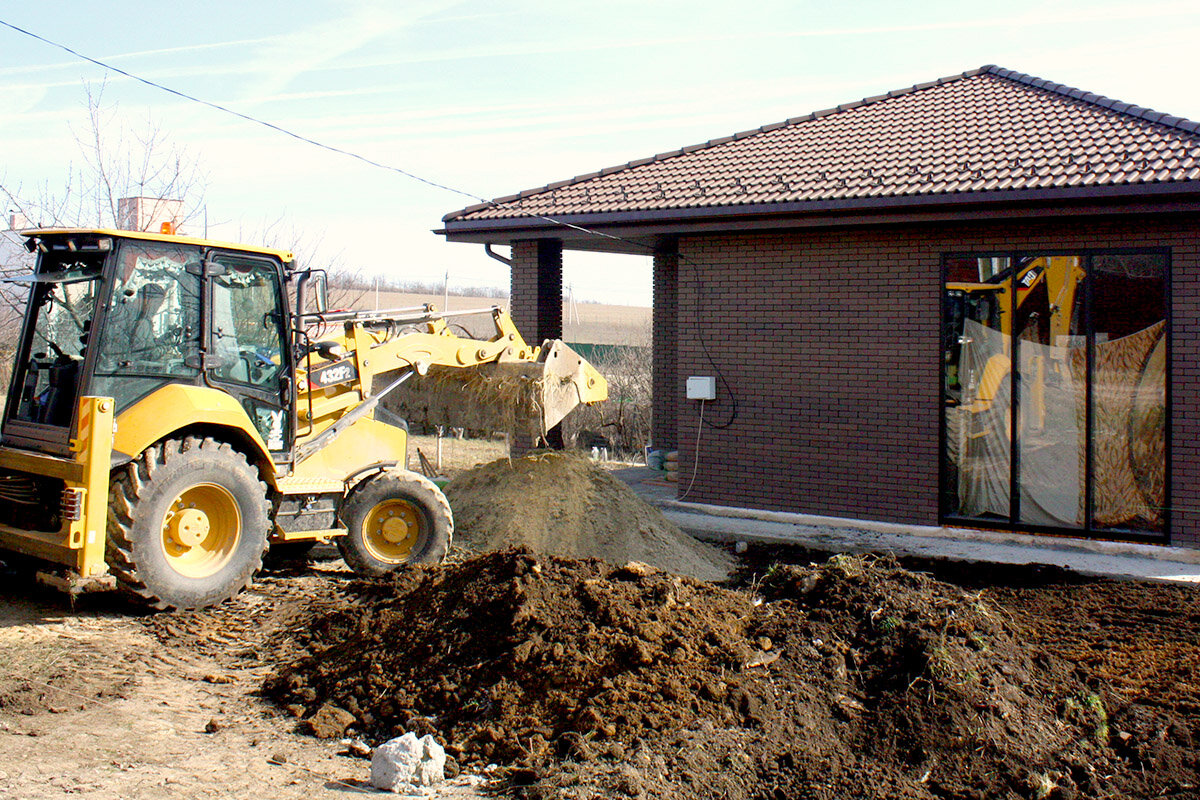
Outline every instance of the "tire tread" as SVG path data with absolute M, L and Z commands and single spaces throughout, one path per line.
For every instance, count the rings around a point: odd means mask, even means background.
M 357 487 L 343 502 L 339 517 L 348 529 L 347 535 L 337 540 L 338 548 L 347 564 L 357 573 L 363 575 L 379 575 L 396 568 L 400 564 L 388 566 L 372 558 L 357 542 L 356 517 L 366 510 L 357 508 L 367 493 L 377 491 L 380 486 L 390 481 L 400 487 L 414 487 L 418 490 L 415 496 L 406 499 L 427 499 L 430 503 L 422 503 L 430 516 L 434 526 L 433 532 L 436 536 L 440 520 L 444 525 L 445 531 L 444 542 L 435 542 L 410 563 L 440 563 L 448 553 L 453 540 L 453 515 L 448 500 L 436 484 L 418 473 L 400 469 L 390 469 L 377 474 Z
M 110 483 L 106 546 L 106 561 L 120 587 L 155 609 L 162 610 L 195 606 L 178 604 L 155 594 L 141 577 L 134 551 L 134 522 L 138 508 L 150 490 L 157 475 L 168 470 L 177 460 L 186 460 L 193 450 L 216 452 L 239 463 L 230 466 L 254 473 L 261 492 L 261 499 L 253 516 L 265 526 L 269 524 L 268 489 L 255 468 L 240 451 L 211 437 L 188 436 L 181 439 L 170 439 L 148 448 L 128 466 L 114 473 Z M 228 587 L 211 604 L 216 604 L 231 598 L 249 586 L 255 573 L 260 569 L 268 546 L 268 537 L 264 535 L 262 548 L 256 555 L 253 569 L 248 571 L 244 580 Z

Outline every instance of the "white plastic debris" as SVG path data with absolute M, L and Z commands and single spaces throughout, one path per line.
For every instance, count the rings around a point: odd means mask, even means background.
M 444 782 L 445 751 L 430 734 L 418 739 L 415 733 L 410 732 L 390 740 L 374 749 L 371 765 L 371 783 L 375 788 L 396 793 L 408 792 L 414 787 L 429 787 Z
M 372 754 L 372 749 L 366 742 L 361 739 L 355 738 L 345 738 L 339 741 L 350 755 L 362 758 L 370 758 Z

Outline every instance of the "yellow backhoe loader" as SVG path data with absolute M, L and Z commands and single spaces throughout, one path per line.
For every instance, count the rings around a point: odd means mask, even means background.
M 604 400 L 607 384 L 593 367 L 558 340 L 531 347 L 498 307 L 458 313 L 488 317 L 489 336 L 474 339 L 429 306 L 374 312 L 328 312 L 324 304 L 324 273 L 296 268 L 291 253 L 164 234 L 65 229 L 24 232 L 37 263 L 27 282 L 29 299 L 0 436 L 0 547 L 50 563 L 40 576 L 70 592 L 119 586 L 158 608 L 199 608 L 230 598 L 249 584 L 269 545 L 335 540 L 350 567 L 363 574 L 381 574 L 406 563 L 437 563 L 448 550 L 454 522 L 446 499 L 434 483 L 407 469 L 406 408 L 438 409 L 447 425 L 500 425 L 543 434 L 578 404 Z M 422 382 L 420 392 L 402 385 Z

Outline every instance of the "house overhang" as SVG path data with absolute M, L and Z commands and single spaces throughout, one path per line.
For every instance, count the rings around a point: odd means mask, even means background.
M 823 200 L 771 204 L 664 209 L 465 220 L 445 219 L 443 228 L 433 231 L 449 241 L 501 245 L 524 239 L 554 238 L 562 241 L 564 249 L 648 255 L 661 241 L 689 235 L 780 231 L 785 229 L 1043 218 L 1048 215 L 1076 217 L 1200 212 L 1200 181 L 1054 188 L 1014 191 L 968 192 L 953 194 Z

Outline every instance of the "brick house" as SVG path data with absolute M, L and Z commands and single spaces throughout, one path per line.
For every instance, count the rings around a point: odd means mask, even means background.
M 654 255 L 654 443 L 679 449 L 682 474 L 696 474 L 688 501 L 924 525 L 945 524 L 1200 546 L 1200 125 L 997 67 L 987 67 L 611 168 L 450 213 L 441 232 L 450 241 L 512 245 L 512 314 L 531 340 L 560 335 L 563 250 L 589 250 Z M 715 400 L 688 400 L 684 388 L 688 376 L 716 377 Z

